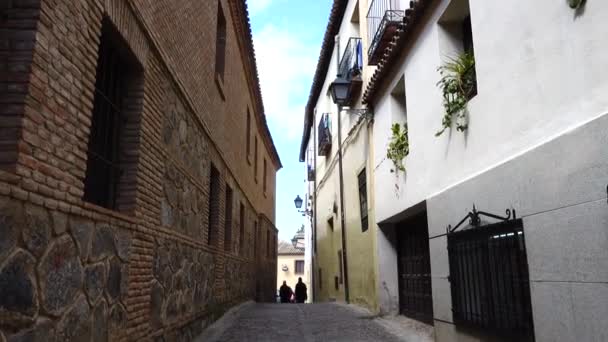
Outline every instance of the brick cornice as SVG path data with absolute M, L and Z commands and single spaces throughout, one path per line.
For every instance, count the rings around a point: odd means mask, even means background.
M 254 47 L 253 42 L 251 26 L 247 6 L 244 0 L 228 0 L 234 24 L 237 34 L 238 42 L 244 62 L 249 88 L 252 93 L 252 97 L 255 107 L 255 117 L 258 124 L 263 130 L 262 138 L 270 153 L 270 155 L 277 169 L 283 168 L 271 135 L 266 119 L 262 97 Z

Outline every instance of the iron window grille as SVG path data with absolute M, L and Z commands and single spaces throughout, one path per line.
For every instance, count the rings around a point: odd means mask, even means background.
M 368 231 L 368 212 L 367 195 L 366 172 L 365 167 L 358 175 L 358 182 L 360 205 L 361 228 L 363 232 Z
M 102 34 L 100 42 L 97 65 L 94 100 L 87 154 L 87 166 L 84 183 L 84 191 L 83 200 L 110 209 L 127 209 L 129 199 L 123 197 L 132 191 L 134 180 L 128 179 L 133 167 L 131 160 L 127 161 L 124 155 L 125 150 L 135 150 L 138 139 L 133 135 L 139 134 L 139 113 L 132 112 L 139 109 L 139 96 L 136 88 L 141 78 L 141 69 L 120 36 L 114 29 L 108 19 L 104 19 L 102 23 Z
M 400 23 L 402 23 L 405 15 L 405 9 L 402 4 L 406 1 L 396 0 L 372 0 L 367 14 L 368 30 L 368 38 L 369 46 L 368 51 L 369 65 L 376 65 L 384 49 L 391 41 Z
M 514 219 L 510 219 L 510 210 L 503 222 L 484 226 L 480 226 L 479 214 L 499 218 L 495 215 L 474 211 L 468 215 L 473 228 L 456 232 L 455 229 L 448 228 L 448 251 L 450 267 L 450 277 L 454 323 L 458 325 L 470 326 L 509 335 L 517 335 L 520 339 L 533 338 L 533 326 L 527 258 L 522 220 Z
M 325 112 L 321 117 L 319 124 L 318 131 L 318 146 L 319 156 L 329 156 L 329 152 L 331 151 L 332 142 L 330 114 Z
M 226 22 L 220 1 L 218 1 L 217 21 L 216 42 L 216 73 L 223 81 L 224 77 L 225 65 L 226 43 L 227 32 L 226 27 Z
M 295 274 L 304 274 L 304 261 L 302 260 L 295 260 L 295 265 L 294 270 L 295 268 Z
M 218 171 L 212 164 L 210 174 L 210 191 L 209 206 L 208 229 L 208 244 L 212 245 L 216 244 L 217 237 L 217 233 L 219 222 L 219 215 L 220 205 L 219 201 L 220 191 L 220 175 Z
M 348 41 L 347 45 L 343 53 L 339 66 L 339 75 L 348 80 L 351 80 L 356 77 L 361 75 L 361 73 L 363 62 L 363 53 L 362 42 L 361 38 L 351 37 Z
M 245 209 L 243 203 L 240 203 L 239 224 L 239 243 L 240 255 L 244 255 L 245 248 L 244 244 L 245 228 Z
M 228 252 L 232 250 L 232 224 L 233 194 L 233 190 L 226 184 L 225 194 L 226 198 L 225 199 L 225 214 L 224 237 L 224 250 Z

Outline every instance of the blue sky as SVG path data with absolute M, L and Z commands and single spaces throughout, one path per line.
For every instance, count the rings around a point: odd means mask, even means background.
M 302 131 L 304 110 L 307 100 L 331 6 L 333 0 L 247 0 L 250 14 L 263 99 L 268 123 L 284 168 L 277 173 L 276 220 L 280 239 L 289 241 L 305 220 L 295 209 L 293 201 L 297 194 L 304 198 L 305 186 L 305 165 L 298 160 Z

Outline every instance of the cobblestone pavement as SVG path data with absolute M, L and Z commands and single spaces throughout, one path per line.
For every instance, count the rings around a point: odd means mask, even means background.
M 230 321 L 221 323 L 222 327 L 216 331 L 216 336 L 199 338 L 199 340 L 212 341 L 300 341 L 304 342 L 321 341 L 402 341 L 377 323 L 368 314 L 354 310 L 348 306 L 329 303 L 323 304 L 254 304 L 248 305 L 236 312 Z

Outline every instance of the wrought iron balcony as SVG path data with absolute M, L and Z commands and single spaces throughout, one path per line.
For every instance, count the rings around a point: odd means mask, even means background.
M 405 13 L 405 3 L 408 1 L 396 0 L 372 0 L 367 14 L 369 47 L 368 51 L 369 65 L 376 65 L 379 61 L 385 48 L 387 47 L 399 26 L 403 21 Z
M 339 68 L 339 74 L 344 78 L 350 80 L 356 77 L 360 77 L 363 63 L 362 48 L 361 38 L 350 37 L 348 43 L 340 61 Z
M 331 126 L 330 117 L 328 113 L 323 114 L 319 123 L 318 130 L 318 150 L 319 156 L 328 156 L 331 149 L 332 143 L 331 130 Z
M 310 183 L 311 182 L 315 180 L 315 171 L 312 165 L 308 165 L 307 171 L 307 179 Z
M 350 99 L 351 102 L 356 99 L 362 86 L 362 80 L 361 75 L 363 63 L 363 50 L 361 38 L 352 37 L 349 40 L 339 64 L 339 75 L 350 82 L 350 89 L 349 94 L 351 94 Z

